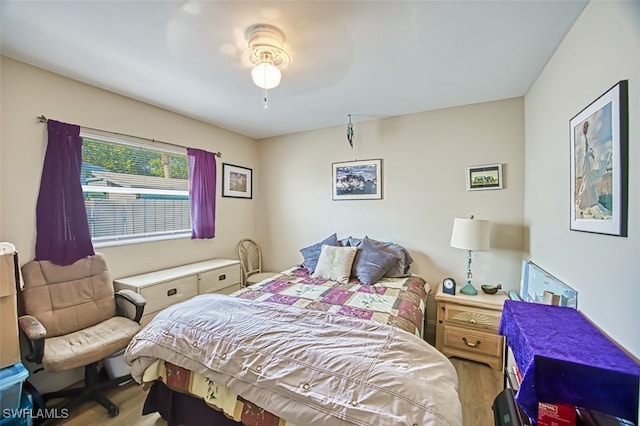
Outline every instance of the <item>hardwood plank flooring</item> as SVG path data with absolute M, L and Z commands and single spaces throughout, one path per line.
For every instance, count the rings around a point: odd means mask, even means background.
M 144 402 L 147 393 L 136 383 L 132 381 L 124 385 L 104 391 L 103 394 L 119 407 L 119 415 L 110 419 L 107 414 L 107 410 L 95 402 L 85 402 L 71 413 L 69 418 L 56 423 L 56 425 L 75 426 L 92 426 L 96 425 L 115 426 L 166 426 L 167 422 L 161 418 L 159 414 L 155 413 L 147 415 L 141 415 Z
M 485 364 L 475 362 L 461 359 L 455 357 L 450 359 L 458 374 L 459 380 L 459 386 L 458 390 L 463 410 L 463 426 L 492 426 L 495 424 L 492 408 L 493 401 L 503 388 L 503 375 L 501 371 L 495 370 Z
M 459 394 L 463 409 L 464 426 L 494 426 L 493 414 L 491 406 L 495 397 L 502 389 L 502 373 L 492 369 L 486 365 L 456 358 L 450 359 L 456 369 L 459 379 Z M 168 424 L 156 413 L 144 416 L 140 415 L 146 394 L 136 383 L 131 383 L 105 392 L 106 396 L 119 406 L 120 410 L 117 417 L 109 418 L 105 409 L 93 402 L 85 403 L 71 413 L 71 417 L 58 423 L 59 425 L 74 426 L 104 425 L 109 426 L 164 426 Z

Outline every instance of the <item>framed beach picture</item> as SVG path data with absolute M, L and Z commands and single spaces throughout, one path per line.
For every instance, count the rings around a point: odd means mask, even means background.
M 572 230 L 627 237 L 627 216 L 628 200 L 627 187 L 628 165 L 628 81 L 624 80 L 619 82 L 585 108 L 570 120 L 570 229 Z
M 230 164 L 223 163 L 223 169 L 222 196 L 224 197 L 243 198 L 252 199 L 252 169 Z
M 382 199 L 382 159 L 374 159 L 349 162 L 332 163 L 332 196 L 333 200 L 359 200 Z
M 467 167 L 466 170 L 466 185 L 468 191 L 482 190 L 499 189 L 503 189 L 502 164 L 489 164 L 491 165 L 486 165 Z

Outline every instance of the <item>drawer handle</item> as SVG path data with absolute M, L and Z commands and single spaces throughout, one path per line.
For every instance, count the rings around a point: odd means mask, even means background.
M 218 279 L 221 281 L 226 279 L 226 274 L 223 274 L 219 275 Z
M 470 347 L 476 347 L 480 345 L 481 343 L 481 341 L 479 340 L 476 341 L 476 343 L 468 342 L 466 337 L 463 337 L 462 339 L 465 344 Z
M 173 296 L 177 294 L 177 290 L 178 289 L 174 288 L 167 291 L 167 296 Z
M 469 322 L 472 324 L 476 324 L 476 320 L 472 318 Z

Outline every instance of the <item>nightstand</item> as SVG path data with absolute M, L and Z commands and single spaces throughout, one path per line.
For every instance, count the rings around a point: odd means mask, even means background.
M 472 296 L 460 294 L 457 290 L 455 295 L 445 294 L 440 283 L 435 296 L 437 307 L 436 348 L 448 357 L 455 356 L 484 363 L 497 370 L 503 370 L 504 338 L 498 334 L 498 330 L 504 302 L 508 297 L 506 293 L 501 291 L 494 295 L 485 294 L 480 289 L 478 295 Z

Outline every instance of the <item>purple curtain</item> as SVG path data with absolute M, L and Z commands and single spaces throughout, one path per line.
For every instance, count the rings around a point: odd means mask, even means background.
M 89 228 L 81 184 L 82 149 L 83 141 L 79 135 L 81 127 L 48 119 L 48 142 L 44 162 L 36 210 L 36 260 L 48 260 L 57 265 L 69 265 L 82 258 L 94 254 Z
M 192 224 L 192 239 L 214 238 L 215 234 L 215 215 L 216 193 L 216 162 L 214 154 L 200 149 L 188 148 L 187 153 L 189 165 L 189 191 L 191 207 L 190 211 Z

